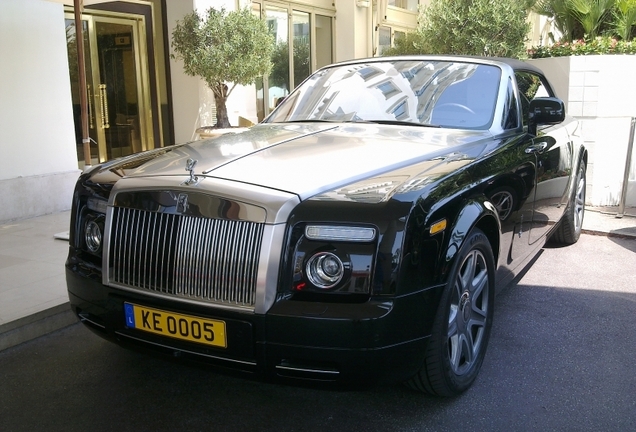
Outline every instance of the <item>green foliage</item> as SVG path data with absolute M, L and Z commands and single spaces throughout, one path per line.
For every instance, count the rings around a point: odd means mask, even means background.
M 237 84 L 246 85 L 254 83 L 257 78 L 269 73 L 271 69 L 271 56 L 273 49 L 273 39 L 268 30 L 266 23 L 257 17 L 247 8 L 237 11 L 227 12 L 223 9 L 209 8 L 201 18 L 195 11 L 186 15 L 176 26 L 172 34 L 172 47 L 175 53 L 171 57 L 183 60 L 184 70 L 188 75 L 201 77 L 214 93 L 217 110 L 217 127 L 228 127 L 226 101 L 232 90 Z M 233 83 L 232 88 L 228 89 L 227 82 Z
M 570 5 L 574 15 L 583 28 L 584 34 L 590 39 L 596 38 L 607 25 L 608 18 L 610 17 L 615 0 L 567 0 L 563 3 Z
M 538 0 L 534 6 L 533 10 L 537 13 L 548 17 L 553 20 L 553 24 L 557 31 L 562 35 L 560 39 L 571 42 L 576 39 L 584 37 L 582 27 L 569 4 L 568 0 Z
M 571 42 L 581 39 L 592 41 L 598 36 L 613 36 L 626 41 L 633 39 L 636 23 L 636 0 L 538 0 L 534 7 L 534 11 L 552 19 L 555 27 L 561 34 L 560 41 Z
M 528 1 L 508 0 L 453 0 L 433 0 L 430 4 L 420 10 L 420 25 L 417 31 L 408 35 L 401 40 L 396 41 L 395 47 L 385 51 L 385 55 L 426 53 L 433 54 L 451 54 L 519 57 L 525 53 L 524 43 L 529 31 L 527 16 Z
M 556 57 L 578 55 L 616 54 L 636 54 L 636 41 L 617 40 L 617 39 L 606 36 L 604 37 L 598 37 L 590 41 L 586 41 L 581 39 L 570 42 L 557 42 L 549 46 L 544 46 L 534 47 L 528 50 L 528 56 L 531 58 L 537 58 Z
M 519 57 L 524 51 L 524 42 L 529 31 L 529 25 L 527 21 L 527 13 L 522 2 L 515 0 L 457 0 L 453 1 L 441 0 L 433 0 L 431 4 L 422 10 L 420 31 L 432 54 L 457 54 L 499 56 L 506 57 Z
M 409 32 L 402 37 L 395 40 L 394 46 L 386 49 L 382 52 L 382 56 L 403 55 L 426 54 L 428 51 L 422 35 L 418 32 Z
M 613 15 L 613 32 L 619 37 L 624 40 L 632 40 L 636 32 L 636 0 L 617 0 L 615 9 Z

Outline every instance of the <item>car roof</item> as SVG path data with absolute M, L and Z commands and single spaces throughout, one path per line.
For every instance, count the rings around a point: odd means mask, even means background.
M 498 57 L 475 57 L 487 60 L 489 59 L 496 61 L 507 64 L 515 71 L 519 70 L 524 71 L 531 71 L 542 74 L 544 73 L 541 70 L 535 66 L 531 64 L 518 59 Z

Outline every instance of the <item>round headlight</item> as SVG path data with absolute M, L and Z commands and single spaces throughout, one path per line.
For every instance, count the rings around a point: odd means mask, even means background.
M 102 241 L 102 232 L 100 227 L 98 223 L 93 220 L 91 220 L 86 223 L 85 230 L 85 242 L 87 247 L 91 252 L 96 253 L 100 250 Z
M 342 280 L 344 273 L 344 265 L 338 256 L 330 252 L 321 252 L 314 255 L 307 261 L 306 268 L 306 273 L 308 278 L 312 284 L 319 288 L 326 289 L 334 287 Z

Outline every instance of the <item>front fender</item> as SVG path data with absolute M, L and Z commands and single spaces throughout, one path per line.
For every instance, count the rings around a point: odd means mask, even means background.
M 496 263 L 499 253 L 499 249 L 501 228 L 496 207 L 484 196 L 468 200 L 458 213 L 456 218 L 450 229 L 449 240 L 443 258 L 441 280 L 445 281 L 457 255 L 466 238 L 473 228 L 478 227 L 483 231 L 489 239 L 494 253 Z

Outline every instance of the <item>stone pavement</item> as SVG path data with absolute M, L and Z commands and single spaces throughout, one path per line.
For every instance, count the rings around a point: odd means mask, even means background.
M 69 230 L 70 211 L 12 222 L 0 226 L 0 351 L 38 337 L 77 322 L 69 307 L 65 281 L 64 264 L 68 249 L 67 241 L 54 238 L 56 234 L 65 232 Z M 584 219 L 583 232 L 587 234 L 624 237 L 636 239 L 636 208 L 627 208 L 625 217 L 616 218 L 617 207 L 588 207 Z

